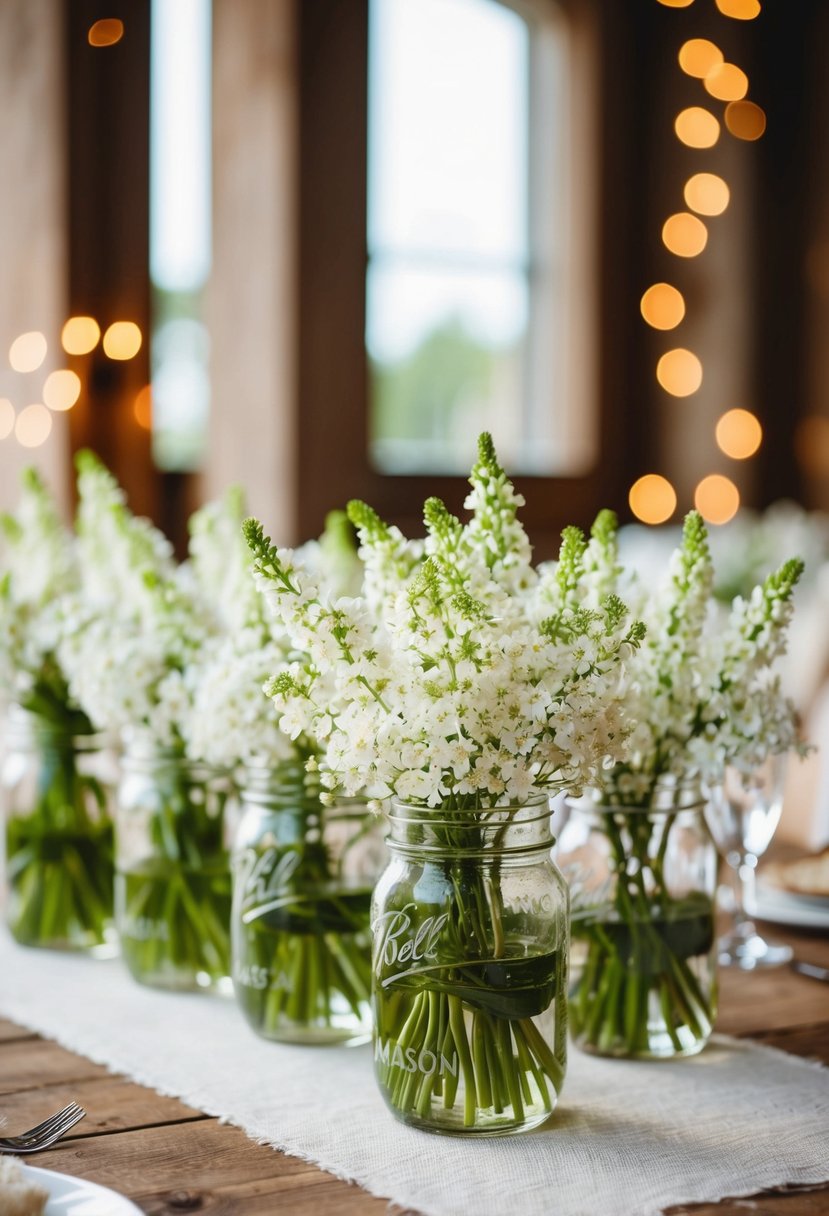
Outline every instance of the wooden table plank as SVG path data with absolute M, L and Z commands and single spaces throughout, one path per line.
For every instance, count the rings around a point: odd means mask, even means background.
M 209 1117 L 172 1098 L 166 1097 L 117 1075 L 108 1075 L 74 1082 L 65 1082 L 5 1092 L 0 1099 L 0 1108 L 5 1116 L 9 1128 L 22 1129 L 34 1126 L 55 1111 L 60 1109 L 76 1100 L 88 1114 L 72 1131 L 73 1137 L 82 1138 L 108 1133 L 207 1119 Z M 0 1046 L 0 1076 L 4 1068 L 4 1052 Z
M 388 1201 L 369 1196 L 366 1192 L 325 1173 L 298 1158 L 284 1156 L 254 1143 L 239 1129 L 206 1118 L 183 1126 L 159 1127 L 66 1141 L 38 1156 L 38 1165 L 94 1180 L 128 1195 L 150 1216 L 175 1216 L 185 1211 L 209 1212 L 211 1216 L 268 1216 L 281 1207 L 293 1216 L 379 1216 L 388 1212 Z

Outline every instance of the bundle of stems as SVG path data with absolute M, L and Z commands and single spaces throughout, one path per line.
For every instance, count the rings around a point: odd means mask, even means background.
M 513 926 L 503 899 L 499 858 L 480 859 L 484 828 L 476 850 L 466 828 L 447 835 L 447 847 L 457 855 L 428 862 L 414 882 L 399 885 L 385 907 L 386 918 L 416 907 L 420 923 L 440 924 L 440 931 L 424 959 L 407 967 L 389 956 L 382 927 L 375 927 L 375 1063 L 378 1080 L 388 1106 L 405 1121 L 440 1130 L 504 1131 L 551 1112 L 563 1083 L 566 1061 L 566 947 L 552 940 L 556 928 L 547 917 L 535 937 Z M 422 896 L 427 891 L 442 892 L 433 904 Z
M 375 830 L 375 818 L 363 809 L 348 843 L 338 857 L 326 842 L 326 819 L 339 810 L 312 803 L 279 812 L 267 840 L 242 850 L 234 861 L 233 967 L 236 996 L 252 1028 L 267 1038 L 302 1041 L 337 1041 L 370 1035 L 371 940 L 369 919 L 372 884 L 365 876 L 347 875 L 349 851 L 368 832 Z
M 97 777 L 83 771 L 79 758 L 86 749 L 83 742 L 47 720 L 37 720 L 27 745 L 36 756 L 36 791 L 31 809 L 12 806 L 6 822 L 6 868 L 8 887 L 7 919 L 12 933 L 21 944 L 61 948 L 93 949 L 104 945 L 111 932 L 113 913 L 113 832 L 106 791 Z
M 231 975 L 229 933 L 231 898 L 230 858 L 223 841 L 226 792 L 207 788 L 204 781 L 190 775 L 185 764 L 172 761 L 154 772 L 154 803 L 145 850 L 136 860 L 126 857 L 129 811 L 121 811 L 125 839 L 119 841 L 116 887 L 117 922 L 123 956 L 135 979 L 152 986 L 190 988 L 218 986 Z
M 641 1056 L 689 1054 L 699 1049 L 709 1037 L 715 1016 L 715 996 L 706 974 L 714 938 L 714 908 L 712 899 L 701 890 L 678 897 L 671 895 L 665 877 L 665 857 L 678 812 L 657 814 L 641 809 L 598 812 L 608 841 L 613 892 L 610 904 L 598 909 L 583 908 L 572 921 L 572 941 L 586 944 L 584 963 L 570 993 L 570 1023 L 575 1042 L 581 1047 L 606 1055 Z

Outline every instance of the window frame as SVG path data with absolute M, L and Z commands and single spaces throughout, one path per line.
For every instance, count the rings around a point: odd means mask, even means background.
M 368 1 L 317 0 L 300 8 L 298 39 L 299 97 L 298 410 L 299 534 L 318 533 L 327 511 L 354 496 L 366 499 L 386 518 L 417 534 L 422 530 L 421 511 L 424 498 L 435 493 L 454 511 L 461 511 L 468 487 L 462 476 L 381 473 L 370 465 L 368 360 L 365 345 L 368 69 Z M 574 123 L 570 145 L 573 168 L 569 205 L 572 218 L 571 263 L 566 293 L 580 319 L 573 337 L 575 366 L 570 392 L 580 391 L 581 409 L 591 409 L 596 429 L 596 457 L 591 469 L 573 476 L 520 476 L 515 479 L 527 498 L 524 518 L 542 557 L 555 551 L 559 531 L 566 522 L 588 523 L 600 507 L 615 496 L 614 477 L 622 437 L 612 402 L 599 386 L 603 372 L 592 352 L 600 348 L 599 256 L 603 238 L 598 179 L 590 157 L 572 155 L 576 148 L 602 148 L 605 136 L 599 134 L 596 13 L 593 1 L 554 0 L 567 17 L 572 68 L 569 86 Z M 514 0 L 517 10 L 535 14 L 549 0 Z

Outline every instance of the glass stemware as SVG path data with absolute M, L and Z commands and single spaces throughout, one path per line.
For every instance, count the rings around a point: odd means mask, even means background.
M 792 958 L 792 951 L 789 946 L 767 942 L 758 932 L 746 909 L 754 907 L 755 874 L 758 860 L 767 849 L 778 823 L 782 809 L 786 756 L 769 756 L 764 763 L 746 772 L 733 767 L 727 767 L 721 784 L 711 789 L 706 811 L 706 818 L 719 852 L 737 875 L 734 925 L 718 942 L 718 960 L 722 966 L 736 966 L 746 970 L 784 964 Z

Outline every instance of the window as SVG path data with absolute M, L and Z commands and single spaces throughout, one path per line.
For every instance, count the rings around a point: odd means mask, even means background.
M 204 459 L 208 432 L 209 391 L 207 330 L 203 320 L 203 289 L 211 268 L 211 0 L 153 0 L 151 19 L 150 77 L 150 268 L 152 284 L 152 407 L 153 456 L 157 467 L 175 472 L 199 469 Z
M 511 471 L 542 475 L 580 473 L 593 457 L 591 420 L 583 411 L 574 419 L 574 396 L 569 390 L 567 280 L 567 135 L 566 28 L 554 0 L 518 6 L 489 0 L 369 0 L 369 47 L 366 344 L 369 362 L 369 442 L 371 462 L 381 474 L 464 473 L 470 462 L 470 435 L 488 428 Z

